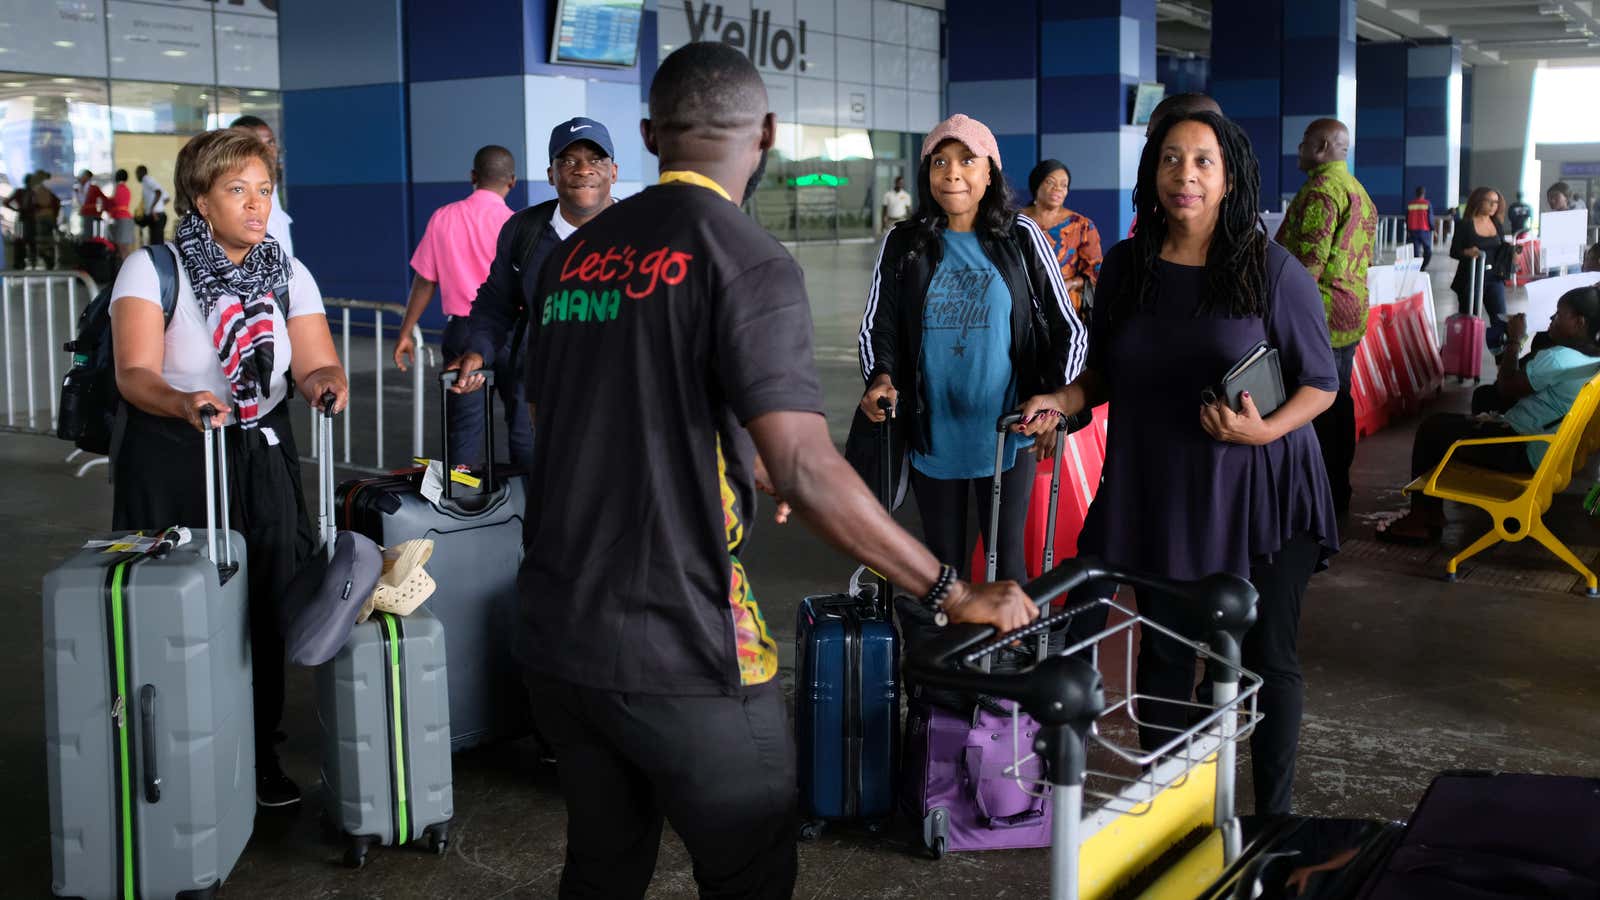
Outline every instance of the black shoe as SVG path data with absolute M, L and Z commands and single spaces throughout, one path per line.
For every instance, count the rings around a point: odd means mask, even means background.
M 259 806 L 269 808 L 279 808 L 292 806 L 301 802 L 300 788 L 283 772 L 275 754 L 265 754 L 257 760 L 257 797 Z

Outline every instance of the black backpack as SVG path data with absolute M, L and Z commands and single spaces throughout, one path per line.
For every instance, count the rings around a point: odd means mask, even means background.
M 117 390 L 110 312 L 114 284 L 108 284 L 96 294 L 79 316 L 75 338 L 62 348 L 73 355 L 73 364 L 62 383 L 58 408 L 57 436 L 90 453 L 108 454 L 120 396 Z M 166 244 L 145 247 L 157 273 L 164 326 L 170 325 L 177 303 L 178 286 L 176 256 Z

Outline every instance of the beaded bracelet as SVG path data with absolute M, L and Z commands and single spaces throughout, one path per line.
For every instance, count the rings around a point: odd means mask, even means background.
M 928 593 L 920 601 L 923 606 L 935 614 L 935 623 L 941 627 L 948 624 L 948 617 L 942 607 L 948 598 L 956 577 L 956 571 L 952 566 L 941 564 L 940 571 L 935 583 Z

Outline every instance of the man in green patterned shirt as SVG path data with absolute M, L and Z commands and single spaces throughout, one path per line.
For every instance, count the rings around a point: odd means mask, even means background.
M 1347 512 L 1351 494 L 1349 475 L 1355 447 L 1354 409 L 1350 393 L 1351 368 L 1356 350 L 1367 328 L 1368 312 L 1367 270 L 1370 263 L 1377 215 L 1373 202 L 1347 166 L 1351 138 L 1347 127 L 1336 119 L 1324 118 L 1310 123 L 1298 148 L 1298 167 L 1308 178 L 1292 201 L 1275 239 L 1299 259 L 1318 283 L 1325 306 L 1328 328 L 1339 371 L 1340 390 L 1332 407 L 1315 420 L 1337 512 Z

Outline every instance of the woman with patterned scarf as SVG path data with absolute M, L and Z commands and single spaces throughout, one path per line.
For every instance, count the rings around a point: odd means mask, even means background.
M 347 404 L 348 385 L 327 324 L 319 288 L 306 268 L 284 252 L 266 230 L 273 191 L 274 155 L 253 133 L 235 129 L 211 131 L 193 138 L 180 152 L 175 171 L 176 203 L 181 216 L 174 242 L 149 248 L 128 258 L 115 282 L 111 310 L 118 390 L 126 401 L 119 415 L 120 436 L 113 447 L 114 529 L 204 526 L 202 409 L 212 407 L 211 425 L 227 428 L 231 528 L 245 536 L 253 663 L 258 802 L 264 806 L 288 806 L 300 801 L 299 788 L 283 774 L 275 751 L 284 698 L 284 648 L 275 610 L 289 580 L 314 551 L 315 537 L 306 508 L 287 401 L 295 384 L 309 401 L 332 393 L 337 411 Z M 175 270 L 177 303 L 169 321 L 163 321 L 161 269 Z

